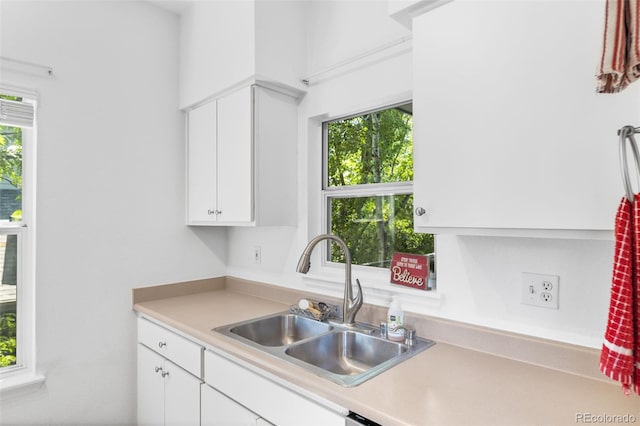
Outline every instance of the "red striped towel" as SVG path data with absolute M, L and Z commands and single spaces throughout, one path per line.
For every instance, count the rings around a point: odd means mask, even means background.
M 640 77 L 640 21 L 638 0 L 607 0 L 605 11 L 605 24 L 603 41 L 602 54 L 597 76 L 598 82 L 597 93 L 615 93 L 621 91 L 631 83 Z
M 634 198 L 633 209 L 634 245 L 635 256 L 634 271 L 634 279 L 632 283 L 631 305 L 631 312 L 633 313 L 634 337 L 634 353 L 633 388 L 636 394 L 640 395 L 640 194 L 636 194 Z
M 619 206 L 615 221 L 615 249 L 610 306 L 604 342 L 602 348 L 600 362 L 600 369 L 606 376 L 621 383 L 626 394 L 629 394 L 632 387 L 640 394 L 640 372 L 635 363 L 640 361 L 640 344 L 637 327 L 640 319 L 636 314 L 638 305 L 638 288 L 637 281 L 640 276 L 640 223 L 640 196 L 636 196 L 636 201 L 632 204 L 624 197 Z M 634 359 L 634 348 L 636 353 L 638 360 Z

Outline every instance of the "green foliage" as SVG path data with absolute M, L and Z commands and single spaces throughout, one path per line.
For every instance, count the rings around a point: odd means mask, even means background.
M 16 315 L 13 313 L 5 313 L 0 318 L 0 368 L 16 364 Z
M 0 125 L 0 179 L 5 180 L 20 190 L 22 187 L 22 129 L 18 127 Z M 0 95 L 0 98 L 13 101 L 21 101 L 21 97 Z
M 0 178 L 10 183 L 18 189 L 22 188 L 22 129 L 17 127 L 7 126 L 0 126 Z
M 17 222 L 22 220 L 22 210 L 20 209 L 16 210 L 10 216 L 12 221 Z
M 432 234 L 421 234 L 413 232 L 413 196 L 408 194 L 394 196 L 372 197 L 335 198 L 330 200 L 331 204 L 331 233 L 339 236 L 344 239 L 348 246 L 352 256 L 352 262 L 356 264 L 388 268 L 393 252 L 425 254 L 434 252 L 434 238 Z M 338 262 L 344 262 L 344 254 L 334 245 L 331 251 L 331 261 Z M 382 212 L 380 218 L 378 213 L 379 208 Z
M 328 171 L 329 179 L 328 186 L 339 186 L 386 182 L 412 181 L 413 175 L 412 138 L 412 116 L 397 109 L 390 109 L 330 123 L 328 127 L 329 132 L 328 147 Z
M 412 181 L 413 175 L 412 115 L 398 108 L 394 108 L 328 123 L 327 163 L 328 187 Z M 393 252 L 403 252 L 419 254 L 426 254 L 434 251 L 434 235 L 413 233 L 413 197 L 410 193 L 390 196 L 370 196 L 330 198 L 331 233 L 340 236 L 348 245 L 354 264 L 388 267 Z M 332 244 L 331 261 L 344 263 L 344 254 Z

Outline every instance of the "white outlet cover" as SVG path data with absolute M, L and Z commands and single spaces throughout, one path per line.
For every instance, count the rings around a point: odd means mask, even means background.
M 253 255 L 253 263 L 256 264 L 261 264 L 261 246 L 254 246 Z
M 550 309 L 559 309 L 559 277 L 554 275 L 548 275 L 522 272 L 522 304 Z

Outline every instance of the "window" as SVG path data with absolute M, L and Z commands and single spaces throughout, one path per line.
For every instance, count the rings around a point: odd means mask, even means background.
M 382 268 L 388 268 L 394 252 L 421 254 L 432 254 L 434 250 L 434 235 L 415 233 L 413 228 L 413 165 L 412 116 L 412 103 L 405 103 L 390 107 L 323 123 L 323 150 L 324 154 L 323 177 L 323 196 L 326 215 L 325 231 L 343 238 L 351 252 L 353 264 Z M 344 262 L 344 254 L 331 243 L 326 259 L 331 262 Z
M 34 246 L 33 242 L 35 146 L 34 134 L 35 110 L 35 95 L 27 91 L 2 87 L 0 91 L 0 379 L 4 388 L 11 387 L 12 378 L 24 373 L 34 374 L 34 360 L 33 343 L 35 326 L 34 303 Z

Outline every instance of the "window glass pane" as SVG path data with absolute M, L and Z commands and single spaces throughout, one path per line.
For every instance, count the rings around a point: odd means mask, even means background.
M 16 365 L 17 339 L 16 327 L 17 323 L 17 293 L 18 271 L 17 257 L 18 249 L 18 236 L 14 234 L 0 234 L 0 368 Z M 4 221 L 22 221 L 22 129 L 18 127 L 0 125 L 0 227 Z M 19 100 L 19 98 L 3 96 L 4 99 Z
M 400 195 L 349 197 L 342 198 L 332 197 L 328 199 L 328 212 L 330 232 L 342 238 L 346 243 L 352 256 L 352 264 L 388 268 L 394 252 L 400 252 L 418 254 L 429 254 L 434 252 L 434 239 L 432 234 L 421 234 L 413 232 L 413 194 L 401 194 Z M 328 260 L 335 262 L 344 262 L 344 255 L 340 249 L 332 244 Z
M 0 126 L 0 221 L 5 220 L 20 221 L 22 218 L 22 129 L 18 127 L 4 126 Z
M 412 140 L 412 104 L 405 105 L 326 123 L 327 144 L 326 151 L 327 187 L 379 183 L 413 181 Z
M 0 234 L 0 368 L 11 366 L 16 364 L 16 307 L 17 261 L 17 235 L 12 235 Z

